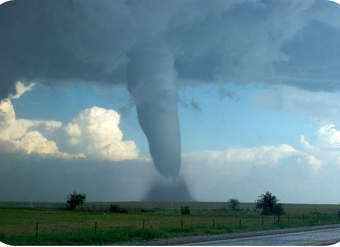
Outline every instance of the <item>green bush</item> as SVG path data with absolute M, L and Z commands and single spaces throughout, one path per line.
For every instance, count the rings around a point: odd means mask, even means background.
M 115 205 L 111 204 L 110 207 L 109 211 L 112 213 L 120 213 L 120 209 L 121 210 L 119 205 Z
M 181 209 L 181 214 L 184 215 L 190 215 L 190 208 L 187 206 L 182 206 Z
M 128 210 L 125 208 L 120 208 L 120 207 L 119 205 L 115 205 L 111 204 L 110 207 L 110 209 L 109 209 L 111 213 L 128 213 Z
M 238 211 L 239 210 L 238 206 L 239 208 L 239 201 L 237 199 L 233 198 L 232 198 L 228 200 L 228 204 L 230 209 L 234 211 Z
M 282 206 L 283 205 L 279 203 L 279 204 L 274 205 L 273 209 L 272 210 L 272 214 L 279 216 L 283 215 L 284 214 L 285 214 L 284 210 Z
M 73 193 L 68 195 L 67 200 L 68 208 L 72 210 L 76 209 L 76 207 L 81 206 L 84 204 L 86 198 L 86 194 L 84 194 L 73 192 Z

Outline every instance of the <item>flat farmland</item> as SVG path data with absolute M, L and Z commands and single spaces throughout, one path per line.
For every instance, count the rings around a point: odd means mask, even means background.
M 36 202 L 32 203 L 22 202 L 0 202 L 0 240 L 8 244 L 23 245 L 78 245 L 112 243 L 125 241 L 146 240 L 157 238 L 168 238 L 182 236 L 189 236 L 239 232 L 306 226 L 334 224 L 339 223 L 338 213 L 340 206 L 336 205 L 304 204 L 283 204 L 286 214 L 280 217 L 268 216 L 262 216 L 255 209 L 254 203 L 241 203 L 238 211 L 229 210 L 227 204 L 222 202 L 168 202 L 94 202 L 86 203 L 83 208 L 72 211 L 66 209 L 65 203 L 50 203 Z M 111 204 L 118 205 L 123 210 L 119 213 L 113 213 L 109 210 Z M 181 215 L 180 208 L 184 206 L 190 207 L 190 215 Z

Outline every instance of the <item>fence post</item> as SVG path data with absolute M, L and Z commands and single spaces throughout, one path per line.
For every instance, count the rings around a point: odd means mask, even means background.
M 212 226 L 215 227 L 215 219 L 213 217 L 212 222 Z
M 273 216 L 273 224 L 275 224 L 275 216 Z
M 39 227 L 39 223 L 36 223 L 35 234 L 36 240 L 38 240 L 38 233 Z
M 242 219 L 240 217 L 239 222 L 239 226 L 242 226 Z
M 183 230 L 183 224 L 184 226 L 183 221 L 183 216 L 181 214 L 181 227 Z
M 94 231 L 96 234 L 97 230 L 97 222 L 95 222 L 94 225 Z

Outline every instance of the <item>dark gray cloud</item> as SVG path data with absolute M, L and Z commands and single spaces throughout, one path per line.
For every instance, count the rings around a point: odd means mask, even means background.
M 89 201 L 116 201 L 141 200 L 147 189 L 151 184 L 152 179 L 155 175 L 150 162 L 138 160 L 119 162 L 112 162 L 100 160 L 75 159 L 69 160 L 54 158 L 43 158 L 39 156 L 29 156 L 16 153 L 5 153 L 1 150 L 0 196 L 0 201 L 65 201 L 67 195 L 75 190 L 79 192 L 86 193 Z
M 0 98 L 4 98 L 14 91 L 14 83 L 18 80 L 41 83 L 55 87 L 67 85 L 71 83 L 86 83 L 92 85 L 119 85 L 126 86 L 134 97 L 140 124 L 148 139 L 151 153 L 157 169 L 165 176 L 177 177 L 180 166 L 180 138 L 177 108 L 177 87 L 185 85 L 199 85 L 203 83 L 236 83 L 287 84 L 312 91 L 331 91 L 340 89 L 339 74 L 340 61 L 338 45 L 340 41 L 339 6 L 326 0 L 233 0 L 225 1 L 185 0 L 164 1 L 148 0 L 143 1 L 129 0 L 103 0 L 99 1 L 85 0 L 14 0 L 0 6 Z
M 143 47 L 152 50 L 167 50 L 173 58 L 173 65 L 167 69 L 176 71 L 176 81 L 181 84 L 229 82 L 240 83 L 285 83 L 313 90 L 330 90 L 338 88 L 337 82 L 339 61 L 337 45 L 340 38 L 340 32 L 337 17 L 340 10 L 339 6 L 326 0 L 278 0 L 209 1 L 169 1 L 162 3 L 152 0 L 142 2 L 127 0 L 113 1 L 103 0 L 94 2 L 87 0 L 15 0 L 1 5 L 0 11 L 1 49 L 1 98 L 6 97 L 13 88 L 13 84 L 16 80 L 37 81 L 55 86 L 72 82 L 115 84 L 126 84 L 128 67 L 133 56 L 128 54 Z

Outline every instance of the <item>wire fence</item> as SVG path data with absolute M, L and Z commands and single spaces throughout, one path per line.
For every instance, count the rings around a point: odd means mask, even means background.
M 143 217 L 120 217 L 116 218 L 109 215 L 103 215 L 104 216 L 88 220 L 77 222 L 45 223 L 47 222 L 36 222 L 32 225 L 31 230 L 26 231 L 26 234 L 34 235 L 37 239 L 41 234 L 49 234 L 73 232 L 98 232 L 113 231 L 116 229 L 128 228 L 145 230 L 150 229 L 156 230 L 163 229 L 172 229 L 180 231 L 191 228 L 217 229 L 235 231 L 268 229 L 318 225 L 335 224 L 340 222 L 338 217 L 333 215 L 298 215 L 270 216 L 253 215 L 243 216 L 203 216 L 191 215 L 169 216 L 150 216 L 146 215 Z

